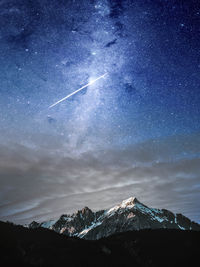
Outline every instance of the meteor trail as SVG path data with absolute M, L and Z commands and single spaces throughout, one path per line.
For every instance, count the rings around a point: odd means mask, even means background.
M 67 99 L 73 95 L 77 93 L 83 89 L 94 83 L 98 80 L 106 76 L 107 74 L 106 72 L 105 74 L 99 77 L 85 85 L 78 89 L 72 93 L 61 99 L 55 103 L 48 107 L 51 108 L 55 106 L 63 101 Z

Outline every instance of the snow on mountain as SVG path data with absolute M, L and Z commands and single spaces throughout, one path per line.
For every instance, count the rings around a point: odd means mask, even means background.
M 173 214 L 172 212 L 165 209 L 160 209 L 150 208 L 140 202 L 134 197 L 132 197 L 123 201 L 119 204 L 110 209 L 93 212 L 87 207 L 71 215 L 63 215 L 57 220 L 52 220 L 40 223 L 33 222 L 28 226 L 31 228 L 44 227 L 69 236 L 75 236 L 87 239 L 97 239 L 121 232 L 144 229 L 151 229 L 166 228 L 170 229 L 193 230 L 200 230 L 200 225 L 192 221 L 181 214 Z
M 99 221 L 95 223 L 93 222 L 91 226 L 85 229 L 78 234 L 76 235 L 81 238 L 82 238 L 90 231 L 94 228 L 100 225 L 101 225 L 101 223 L 103 222 Z
M 48 220 L 50 221 L 43 222 L 41 225 L 41 227 L 51 229 L 54 224 L 55 224 L 56 220 Z

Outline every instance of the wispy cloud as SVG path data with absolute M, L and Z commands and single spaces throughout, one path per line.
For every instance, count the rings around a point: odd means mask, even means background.
M 94 209 L 110 207 L 125 198 L 135 195 L 144 203 L 162 208 L 167 208 L 177 212 L 181 212 L 195 220 L 199 220 L 199 214 L 198 205 L 200 198 L 200 160 L 198 153 L 200 150 L 200 135 L 177 136 L 165 139 L 154 141 L 153 140 L 124 149 L 106 150 L 95 150 L 77 154 L 73 154 L 61 147 L 56 151 L 50 147 L 39 147 L 35 148 L 27 147 L 17 144 L 0 146 L 0 185 L 1 189 L 0 198 L 0 218 L 5 220 L 7 219 L 23 223 L 35 219 L 43 220 L 47 218 L 59 216 L 62 213 L 72 212 L 86 205 Z M 181 144 L 184 142 L 185 151 L 183 153 Z

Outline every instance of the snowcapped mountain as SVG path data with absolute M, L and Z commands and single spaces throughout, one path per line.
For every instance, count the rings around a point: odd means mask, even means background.
M 116 233 L 129 231 L 133 230 L 166 228 L 169 229 L 194 230 L 200 230 L 200 225 L 192 221 L 181 214 L 175 214 L 168 210 L 164 209 L 160 209 L 150 208 L 140 202 L 136 198 L 132 197 L 117 205 L 110 209 L 93 212 L 87 207 L 84 208 L 71 215 L 63 215 L 57 220 L 52 220 L 40 223 L 34 221 L 28 226 L 31 228 L 36 228 L 41 227 L 51 229 L 57 232 L 70 236 L 75 236 L 86 239 L 99 239 Z

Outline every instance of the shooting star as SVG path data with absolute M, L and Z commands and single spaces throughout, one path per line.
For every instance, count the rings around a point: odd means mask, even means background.
M 108 74 L 106 73 L 101 76 L 92 81 L 78 89 L 72 93 L 61 99 L 55 103 L 48 107 L 51 108 L 62 102 L 70 97 L 75 94 L 87 87 L 91 85 L 97 81 L 98 80 L 106 76 Z

